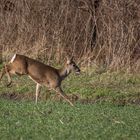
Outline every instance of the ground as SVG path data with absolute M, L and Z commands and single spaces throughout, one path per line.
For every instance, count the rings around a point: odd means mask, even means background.
M 106 140 L 113 139 L 111 140 L 126 139 L 139 139 L 140 135 L 139 133 L 140 129 L 140 106 L 139 108 L 140 100 L 140 79 L 139 75 L 127 73 L 100 73 L 94 72 L 92 73 L 82 72 L 82 74 L 77 76 L 73 74 L 68 78 L 64 81 L 62 86 L 66 94 L 69 95 L 70 99 L 74 102 L 75 106 L 73 108 L 67 103 L 56 96 L 55 96 L 54 92 L 47 91 L 44 86 L 39 97 L 39 101 L 37 105 L 35 103 L 35 84 L 29 79 L 25 76 L 21 77 L 17 76 L 12 77 L 14 82 L 10 88 L 8 88 L 4 85 L 8 82 L 7 81 L 6 77 L 1 81 L 0 88 L 0 139 L 4 140 L 29 139 L 33 139 L 37 140 L 39 139 L 62 140 L 69 139 L 78 140 L 97 139 Z

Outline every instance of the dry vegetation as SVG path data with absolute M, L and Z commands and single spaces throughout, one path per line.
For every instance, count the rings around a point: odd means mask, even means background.
M 74 55 L 79 63 L 84 66 L 93 66 L 102 67 L 108 70 L 119 70 L 138 71 L 140 68 L 140 10 L 140 0 L 0 0 L 0 50 L 3 55 L 3 61 L 7 60 L 14 52 L 19 53 L 30 56 L 45 62 L 51 63 L 53 59 L 57 63 L 61 62 L 66 54 Z

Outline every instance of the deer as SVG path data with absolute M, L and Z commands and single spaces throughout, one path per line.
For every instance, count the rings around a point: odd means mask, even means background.
M 73 59 L 73 56 L 72 58 L 68 58 L 63 67 L 58 69 L 53 67 L 49 65 L 47 65 L 39 61 L 28 57 L 24 55 L 18 54 L 14 54 L 14 55 L 12 58 L 9 62 L 9 63 L 4 65 L 1 71 L 0 77 L 0 81 L 5 74 L 7 75 L 8 81 L 7 87 L 9 87 L 12 83 L 11 75 L 20 75 L 18 76 L 26 75 L 36 83 L 35 102 L 36 104 L 38 100 L 38 96 L 40 92 L 40 88 L 43 86 L 45 86 L 49 88 L 51 90 L 53 90 L 65 100 L 72 106 L 74 106 L 74 105 L 67 96 L 62 89 L 61 86 L 62 81 L 73 71 L 75 71 L 76 75 L 80 73 L 80 69 L 76 64 Z

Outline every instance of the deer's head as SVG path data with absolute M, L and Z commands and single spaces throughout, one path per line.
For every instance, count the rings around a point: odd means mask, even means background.
M 67 68 L 68 71 L 73 71 L 77 74 L 81 73 L 80 72 L 80 69 L 73 60 L 73 56 L 71 59 L 67 58 L 67 64 L 66 62 Z

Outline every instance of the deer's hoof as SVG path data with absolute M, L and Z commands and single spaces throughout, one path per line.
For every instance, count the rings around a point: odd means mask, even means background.
M 5 86 L 10 87 L 11 87 L 12 82 L 9 83 Z

